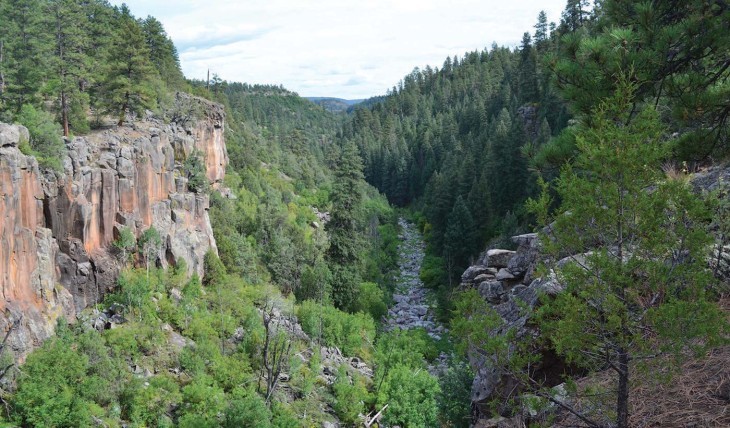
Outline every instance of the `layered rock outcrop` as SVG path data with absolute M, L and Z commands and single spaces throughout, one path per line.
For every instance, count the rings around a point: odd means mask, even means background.
M 475 288 L 503 320 L 503 324 L 489 334 L 494 336 L 505 335 L 512 332 L 516 341 L 529 343 L 538 336 L 538 331 L 530 322 L 532 311 L 539 303 L 539 295 L 555 295 L 563 290 L 561 285 L 552 278 L 535 278 L 535 269 L 540 258 L 540 243 L 536 233 L 514 236 L 512 240 L 519 246 L 516 251 L 497 249 L 490 249 L 483 254 L 475 265 L 469 267 L 462 276 L 461 288 Z M 516 387 L 516 383 L 509 373 L 489 363 L 489 357 L 479 352 L 470 352 L 470 364 L 475 370 L 475 377 L 472 387 L 472 401 L 477 404 L 496 397 L 508 397 Z M 567 367 L 547 351 L 535 346 L 534 352 L 543 354 L 539 367 L 534 367 L 546 378 L 555 378 L 555 383 L 559 383 L 559 375 L 565 372 Z
M 153 225 L 164 241 L 155 263 L 163 267 L 185 261 L 190 273 L 202 274 L 204 253 L 216 247 L 208 215 L 208 195 L 189 192 L 183 164 L 186 158 L 194 154 L 204 158 L 208 180 L 216 188 L 224 177 L 227 157 L 224 139 L 224 113 L 220 105 L 179 93 L 176 98 L 177 105 L 194 106 L 198 115 L 175 119 L 168 123 L 150 116 L 130 127 L 118 127 L 65 141 L 69 152 L 63 161 L 63 172 L 41 171 L 34 157 L 23 155 L 18 146 L 28 139 L 28 130 L 19 126 L 0 124 L 0 293 L 0 329 L 8 329 L 11 324 L 22 317 L 21 322 L 9 339 L 9 345 L 16 354 L 22 356 L 52 334 L 57 319 L 62 316 L 72 321 L 80 310 L 98 301 L 113 288 L 121 265 L 110 247 L 122 227 L 127 227 L 137 236 Z

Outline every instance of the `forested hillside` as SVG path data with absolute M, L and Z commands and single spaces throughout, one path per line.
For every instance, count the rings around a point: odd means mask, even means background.
M 667 2 L 652 4 L 605 1 L 593 7 L 586 1 L 569 1 L 559 23 L 548 23 L 544 12 L 538 16 L 533 32 L 526 32 L 516 50 L 496 46 L 447 59 L 440 68 L 413 69 L 381 102 L 357 109 L 343 128 L 343 139 L 357 143 L 364 159 L 366 179 L 398 206 L 409 206 L 422 215 L 430 247 L 430 257 L 422 274 L 433 287 L 449 289 L 458 283 L 457 277 L 489 241 L 510 248 L 509 236 L 529 230 L 536 220 L 524 210 L 524 201 L 538 192 L 536 178 L 553 179 L 564 162 L 575 156 L 577 133 L 591 127 L 593 110 L 616 89 L 617 75 L 628 75 L 637 88 L 633 102 L 634 114 L 644 105 L 654 105 L 673 137 L 670 163 L 688 162 L 690 168 L 713 157 L 722 158 L 727 154 L 728 120 L 728 37 L 722 23 L 728 16 L 728 7 L 701 2 Z
M 121 124 L 129 113 L 142 113 L 144 109 L 163 105 L 169 98 L 169 91 L 186 88 L 186 82 L 179 65 L 176 48 L 165 32 L 160 22 L 156 18 L 136 19 L 126 6 L 113 8 L 105 1 L 78 2 L 74 1 L 20 0 L 5 0 L 0 3 L 0 20 L 2 27 L 0 40 L 0 117 L 8 121 L 24 109 L 45 107 L 58 117 L 64 134 L 88 132 L 90 125 L 101 125 L 102 115 L 109 114 Z

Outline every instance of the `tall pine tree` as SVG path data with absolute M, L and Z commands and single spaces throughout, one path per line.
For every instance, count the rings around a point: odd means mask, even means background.
M 150 52 L 141 27 L 131 14 L 127 6 L 123 5 L 116 14 L 118 27 L 107 57 L 108 69 L 103 84 L 104 88 L 103 93 L 108 112 L 118 115 L 118 125 L 122 126 L 128 113 L 140 113 L 146 108 L 153 107 L 155 103 L 154 92 L 151 84 L 157 76 L 150 61 Z
M 45 79 L 46 65 L 48 54 L 52 48 L 52 41 L 49 36 L 49 16 L 41 0 L 6 0 L 0 3 L 0 22 L 2 26 L 0 33 L 0 39 L 3 43 L 3 60 L 0 66 L 4 70 L 3 74 L 4 88 L 2 96 L 5 102 L 5 107 L 17 114 L 24 104 L 31 104 L 38 105 L 40 101 L 39 93 Z
M 73 107 L 79 112 L 76 116 L 77 124 L 80 129 L 87 129 L 85 112 L 88 102 L 88 95 L 83 94 L 83 82 L 88 81 L 87 65 L 88 61 L 86 46 L 88 38 L 84 30 L 86 17 L 78 0 L 52 0 L 49 5 L 53 22 L 54 54 L 51 61 L 51 67 L 52 73 L 50 77 L 49 86 L 57 97 L 58 104 L 64 135 L 68 137 L 70 129 L 69 119 Z
M 332 290 L 334 303 L 340 308 L 345 309 L 349 308 L 356 296 L 359 281 L 357 275 L 361 246 L 357 236 L 357 212 L 362 200 L 360 184 L 364 178 L 362 163 L 359 152 L 355 144 L 348 141 L 343 147 L 338 159 L 334 173 L 335 178 L 331 195 L 332 204 L 331 213 L 331 219 L 326 225 L 326 230 L 329 234 L 330 240 L 330 246 L 327 252 L 328 260 L 333 267 L 334 280 Z

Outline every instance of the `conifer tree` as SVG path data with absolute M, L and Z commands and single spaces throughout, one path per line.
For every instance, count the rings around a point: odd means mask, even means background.
M 177 50 L 172 41 L 167 35 L 162 24 L 154 17 L 148 16 L 141 24 L 147 46 L 150 52 L 150 60 L 162 79 L 169 88 L 181 89 L 184 85 L 185 79 L 180 69 L 179 60 Z M 214 81 L 216 76 L 214 73 Z
M 615 95 L 599 104 L 593 115 L 593 126 L 578 133 L 578 154 L 573 165 L 564 167 L 557 182 L 557 192 L 562 202 L 549 236 L 542 241 L 549 254 L 573 254 L 570 261 L 557 271 L 557 280 L 565 286 L 565 291 L 539 309 L 542 330 L 557 352 L 570 362 L 591 370 L 607 368 L 616 378 L 615 403 L 616 425 L 621 428 L 629 427 L 630 382 L 642 362 L 657 356 L 679 357 L 689 349 L 699 353 L 717 343 L 727 325 L 726 316 L 707 297 L 707 285 L 711 278 L 706 262 L 710 238 L 703 228 L 708 209 L 685 181 L 662 177 L 660 163 L 668 153 L 666 144 L 661 142 L 661 129 L 656 111 L 649 106 L 633 117 L 634 87 L 622 78 Z M 530 203 L 546 224 L 549 197 Z M 662 365 L 677 362 L 663 359 Z
M 54 52 L 50 63 L 51 71 L 49 87 L 51 87 L 58 100 L 62 127 L 65 136 L 69 136 L 70 128 L 70 117 L 72 108 L 80 109 L 81 113 L 77 115 L 78 128 L 86 130 L 85 108 L 88 96 L 82 92 L 83 82 L 88 80 L 87 67 L 88 58 L 86 50 L 87 36 L 84 30 L 86 17 L 78 0 L 52 0 L 50 4 L 53 26 Z
M 534 25 L 535 31 L 534 35 L 535 45 L 538 49 L 538 50 L 542 50 L 545 46 L 548 40 L 548 34 L 549 36 L 548 27 L 547 15 L 544 10 L 540 11 L 538 16 L 538 20 L 535 26 Z
M 461 196 L 458 196 L 449 215 L 447 226 L 444 237 L 444 257 L 447 263 L 447 268 L 449 275 L 450 281 L 461 273 L 467 265 L 469 256 L 474 252 L 475 234 L 475 230 L 473 218 L 466 204 Z
M 104 89 L 102 96 L 106 98 L 105 104 L 109 113 L 118 115 L 118 126 L 124 123 L 127 113 L 140 113 L 146 108 L 154 107 L 154 92 L 151 85 L 157 75 L 150 61 L 150 53 L 141 27 L 124 4 L 115 15 L 118 27 L 109 50 L 107 59 L 108 69 L 103 82 Z
M 0 67 L 3 71 L 3 92 L 0 96 L 5 100 L 6 107 L 17 113 L 24 104 L 30 104 L 39 105 L 39 93 L 45 77 L 45 65 L 48 53 L 52 48 L 52 43 L 47 30 L 49 23 L 49 16 L 40 0 L 6 0 L 0 3 L 0 21 L 1 25 L 0 38 L 3 44 L 3 60 Z
M 334 265 L 332 270 L 334 277 L 332 290 L 334 303 L 340 308 L 347 309 L 355 298 L 356 288 L 358 284 L 356 266 L 360 256 L 360 243 L 357 237 L 357 211 L 362 200 L 360 184 L 364 177 L 362 171 L 362 162 L 357 148 L 353 142 L 347 142 L 342 149 L 334 174 L 335 178 L 331 195 L 332 204 L 331 219 L 326 225 L 326 230 L 329 234 L 330 244 L 327 253 L 328 261 Z
M 519 77 L 518 81 L 519 101 L 522 104 L 529 102 L 538 100 L 539 94 L 537 76 L 536 58 L 529 33 L 525 32 L 522 41 L 520 51 Z
M 590 5 L 589 0 L 567 0 L 567 4 L 562 16 L 561 26 L 568 32 L 573 32 L 586 24 L 589 14 L 588 9 Z

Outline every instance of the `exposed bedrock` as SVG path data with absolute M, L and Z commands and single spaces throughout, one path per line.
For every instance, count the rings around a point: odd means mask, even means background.
M 34 157 L 23 155 L 18 146 L 28 139 L 28 131 L 22 126 L 0 124 L 0 292 L 0 331 L 5 331 L 18 319 L 23 318 L 8 342 L 13 351 L 21 357 L 52 334 L 58 317 L 73 320 L 78 312 L 99 300 L 114 287 L 121 265 L 111 246 L 122 227 L 127 227 L 137 236 L 152 225 L 160 232 L 163 245 L 155 263 L 164 267 L 185 260 L 189 274 L 202 274 L 204 253 L 216 248 L 208 213 L 208 195 L 189 192 L 182 164 L 188 156 L 197 152 L 205 161 L 207 177 L 215 189 L 223 179 L 228 161 L 224 139 L 224 113 L 220 105 L 179 93 L 176 102 L 195 106 L 198 115 L 169 123 L 149 117 L 129 127 L 117 127 L 67 141 L 68 154 L 63 161 L 63 173 L 43 172 Z

